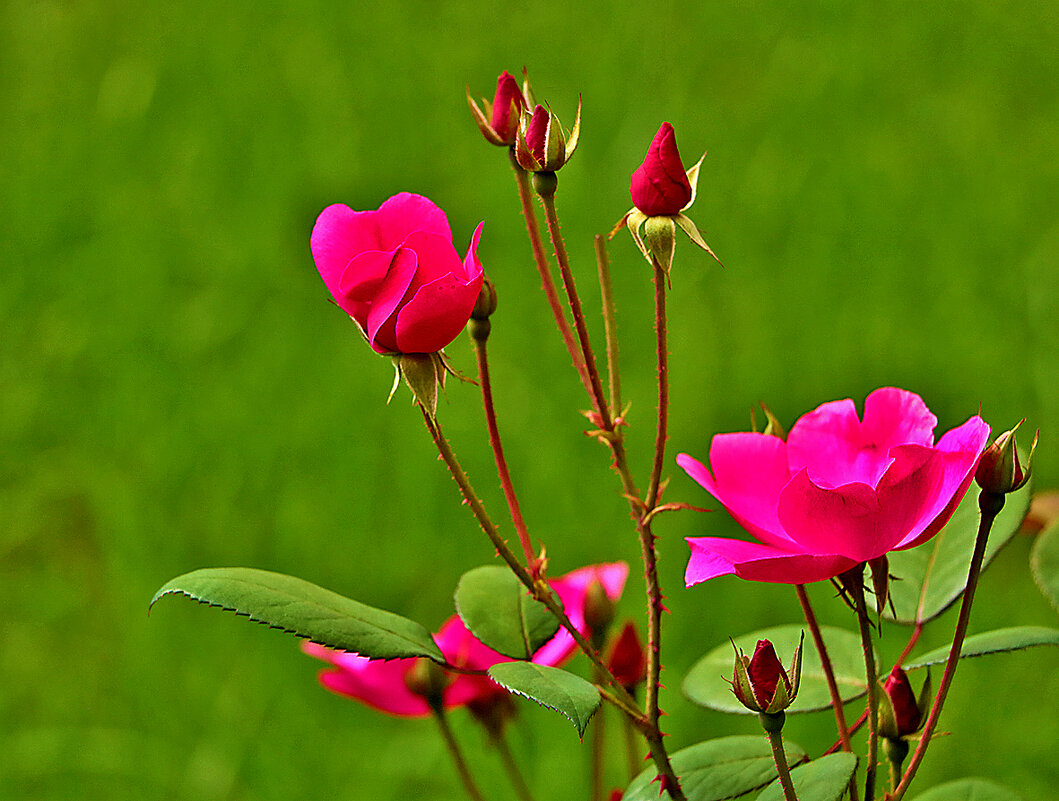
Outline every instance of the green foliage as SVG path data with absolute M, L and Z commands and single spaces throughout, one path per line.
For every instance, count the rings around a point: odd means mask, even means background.
M 1043 645 L 1059 646 L 1059 630 L 1050 628 L 1031 626 L 1023 626 L 996 630 L 969 636 L 965 639 L 961 651 L 961 659 L 996 653 L 1020 650 Z M 912 658 L 904 667 L 910 669 L 942 663 L 947 660 L 951 645 L 942 647 Z
M 912 549 L 892 552 L 889 556 L 890 573 L 897 579 L 890 582 L 889 593 L 896 616 L 887 605 L 884 615 L 905 624 L 929 621 L 944 612 L 962 593 L 965 586 L 979 523 L 978 492 L 974 483 L 946 526 L 927 543 Z M 1001 548 L 1015 535 L 1028 509 L 1032 484 L 1028 484 L 1019 491 L 1006 496 L 1005 504 L 992 526 L 983 563 L 983 572 Z
M 767 739 L 761 735 L 723 737 L 698 743 L 671 754 L 671 763 L 681 782 L 681 787 L 689 801 L 722 801 L 740 796 L 762 787 L 776 778 L 777 774 L 771 748 Z M 651 766 L 637 776 L 624 792 L 623 801 L 655 801 L 671 798 L 667 792 L 660 796 L 655 778 L 658 772 Z M 798 745 L 785 741 L 784 745 L 789 763 L 796 763 L 807 757 L 805 751 Z
M 1031 568 L 1034 579 L 1044 595 L 1049 599 L 1054 607 L 1059 611 L 1059 521 L 1039 534 L 1031 554 Z
M 749 710 L 736 700 L 729 683 L 733 674 L 734 652 L 731 642 L 716 647 L 695 663 L 684 680 L 683 691 L 691 701 L 716 710 L 737 714 L 750 714 Z M 851 631 L 825 626 L 821 631 L 833 667 L 840 694 L 846 702 L 865 693 L 863 654 L 859 636 Z M 830 707 L 830 696 L 818 653 L 811 638 L 806 638 L 803 648 L 801 683 L 794 704 L 785 710 L 788 714 L 821 710 Z M 790 664 L 790 655 L 802 636 L 803 627 L 788 624 L 734 637 L 735 644 L 746 653 L 753 654 L 757 640 L 768 639 L 776 646 L 781 662 Z
M 846 752 L 838 752 L 816 759 L 809 763 L 792 769 L 791 775 L 797 797 L 801 801 L 838 801 L 844 793 L 856 767 L 858 759 L 854 754 Z M 764 790 L 758 797 L 757 801 L 783 801 L 784 794 L 779 782 L 775 782 Z
M 463 574 L 458 583 L 455 594 L 456 609 L 461 619 L 474 636 L 499 653 L 515 659 L 530 659 L 535 651 L 554 636 L 559 626 L 558 622 L 545 606 L 531 597 L 523 585 L 506 566 L 482 566 Z
M 601 703 L 601 697 L 596 687 L 583 679 L 562 669 L 525 662 L 509 662 L 496 664 L 489 668 L 489 676 L 511 692 L 529 698 L 541 705 L 559 712 L 574 724 L 581 738 L 589 721 Z
M 993 781 L 979 778 L 968 778 L 945 783 L 932 788 L 925 793 L 915 796 L 913 801 L 1023 801 L 1023 797 L 1006 787 Z
M 151 608 L 161 598 L 170 594 L 180 594 L 199 602 L 224 609 L 326 646 L 378 659 L 426 657 L 443 664 L 445 659 L 429 632 L 420 624 L 389 612 L 368 606 L 293 576 L 250 568 L 206 568 L 176 577 L 158 590 L 151 601 Z

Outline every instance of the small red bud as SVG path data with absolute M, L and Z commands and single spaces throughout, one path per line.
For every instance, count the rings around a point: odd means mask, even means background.
M 774 697 L 778 682 L 782 679 L 789 689 L 789 681 L 770 641 L 766 640 L 759 640 L 754 653 L 747 668 L 754 694 L 758 702 L 763 708 L 768 706 Z
M 498 78 L 497 87 L 493 103 L 490 124 L 497 137 L 509 145 L 514 143 L 517 134 L 520 114 L 525 105 L 521 91 L 516 79 L 505 70 Z
M 677 150 L 674 131 L 670 123 L 664 122 L 652 142 L 644 161 L 631 176 L 630 190 L 634 205 L 646 216 L 676 215 L 691 202 L 692 188 Z
M 999 435 L 981 456 L 975 476 L 978 485 L 986 492 L 996 495 L 1001 495 L 1018 490 L 1028 482 L 1032 471 L 1032 460 L 1038 442 L 1039 434 L 1035 435 L 1025 468 L 1021 464 L 1015 439 L 1015 434 L 1023 421 L 1020 421 L 1014 428 Z
M 886 697 L 880 705 L 879 730 L 882 735 L 891 739 L 899 739 L 915 733 L 920 729 L 924 719 L 925 708 L 929 695 L 929 677 L 918 699 L 914 693 L 906 673 L 899 666 L 895 666 L 882 684 Z
M 627 622 L 613 644 L 607 663 L 607 667 L 619 682 L 627 689 L 634 687 L 645 680 L 647 664 L 646 654 L 635 627 L 631 622 Z

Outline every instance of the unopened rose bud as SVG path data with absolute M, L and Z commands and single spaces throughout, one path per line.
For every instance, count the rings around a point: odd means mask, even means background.
M 630 690 L 645 680 L 647 665 L 646 653 L 638 635 L 635 627 L 631 622 L 627 622 L 614 642 L 607 660 L 607 667 L 615 677 L 626 689 Z
M 634 206 L 647 216 L 676 215 L 691 202 L 692 189 L 678 152 L 673 128 L 670 123 L 664 122 L 651 143 L 644 161 L 632 174 L 630 188 Z
M 443 703 L 444 692 L 450 681 L 449 677 L 441 667 L 431 660 L 426 658 L 418 658 L 414 666 L 405 675 L 404 680 L 406 685 L 411 692 L 424 698 L 432 708 L 440 709 Z
M 584 603 L 584 618 L 594 637 L 602 638 L 607 628 L 613 620 L 615 613 L 615 606 L 599 579 L 595 577 L 587 587 Z
M 785 671 L 770 640 L 759 640 L 753 656 L 749 658 L 737 648 L 733 683 L 733 692 L 741 703 L 750 710 L 767 714 L 780 713 L 793 702 L 798 691 L 801 667 L 801 641 L 795 650 L 790 671 Z
M 881 685 L 883 692 L 880 699 L 879 710 L 879 732 L 882 736 L 892 739 L 899 739 L 915 733 L 920 729 L 925 719 L 926 705 L 929 700 L 929 676 L 918 698 L 913 691 L 907 675 L 899 666 L 895 666 Z
M 1015 433 L 1024 421 L 1020 421 L 1014 428 L 1001 434 L 982 454 L 975 476 L 977 483 L 985 492 L 998 495 L 1014 492 L 1022 487 L 1029 481 L 1032 470 L 1032 462 L 1039 436 L 1039 430 L 1035 435 L 1025 467 L 1021 465 L 1016 442 Z
M 468 102 L 476 123 L 486 140 L 495 145 L 511 147 L 515 142 L 519 128 L 519 118 L 526 104 L 516 79 L 506 71 L 499 76 L 493 102 L 482 101 L 483 108 L 479 107 L 471 97 L 468 87 Z
M 555 114 L 540 105 L 536 106 L 531 114 L 525 109 L 520 123 L 520 132 L 516 142 L 516 156 L 518 163 L 523 169 L 539 173 L 553 173 L 562 167 L 570 158 L 576 149 L 579 137 L 580 119 L 580 101 L 573 129 L 567 135 Z

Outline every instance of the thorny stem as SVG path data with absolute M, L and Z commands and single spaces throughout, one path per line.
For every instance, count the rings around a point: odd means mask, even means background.
M 607 356 L 610 409 L 616 414 L 621 414 L 620 373 L 618 363 L 619 352 L 611 278 L 605 238 L 601 235 L 595 235 L 594 242 L 601 293 Z
M 522 773 L 519 769 L 512 754 L 505 735 L 502 729 L 495 732 L 491 732 L 493 744 L 497 750 L 504 768 L 520 801 L 533 801 L 533 797 Z
M 865 773 L 865 801 L 873 801 L 874 797 L 878 756 L 878 699 L 876 687 L 878 679 L 870 627 L 870 621 L 864 591 L 863 564 L 843 575 L 843 584 L 847 589 L 855 603 L 860 630 L 866 673 L 869 736 L 867 761 Z
M 844 706 L 837 685 L 832 664 L 817 620 L 804 585 L 798 584 L 795 589 L 821 663 L 826 679 L 841 744 L 844 751 L 852 751 L 852 743 L 844 712 Z M 858 801 L 858 792 L 855 775 L 850 778 L 849 789 L 850 801 Z
M 981 518 L 953 640 L 943 675 L 918 744 L 899 783 L 892 794 L 887 797 L 889 801 L 899 801 L 907 791 L 916 773 L 935 730 L 960 657 L 970 618 L 970 614 L 983 562 L 989 534 L 993 523 L 1005 502 L 1004 496 L 983 491 L 978 495 Z
M 467 794 L 474 801 L 484 801 L 484 798 L 476 785 L 450 728 L 443 708 L 440 705 L 432 709 L 434 717 L 437 722 L 440 732 L 446 744 L 448 751 Z
M 902 665 L 918 641 L 923 630 L 924 624 L 922 621 L 917 621 L 908 642 L 895 663 L 898 666 Z
M 791 777 L 790 771 L 782 741 L 782 735 L 780 730 L 773 731 L 766 728 L 775 763 L 786 801 L 798 801 Z
M 587 391 L 592 394 L 585 367 L 584 361 L 562 307 L 544 249 L 536 214 L 533 205 L 529 173 L 518 165 L 512 150 L 510 156 L 519 191 L 520 200 L 534 259 L 541 277 L 543 290 L 573 364 Z
M 509 508 L 513 524 L 523 549 L 527 565 L 530 569 L 531 576 L 536 578 L 534 569 L 535 559 L 533 549 L 511 478 L 504 454 L 497 423 L 493 398 L 486 343 L 484 339 L 475 338 L 474 342 L 482 397 L 489 438 L 503 492 Z
M 591 746 L 591 790 L 590 795 L 591 801 L 602 801 L 604 791 L 605 735 L 605 710 L 600 708 L 592 719 Z M 603 679 L 598 670 L 594 670 L 596 684 L 601 684 Z
M 544 604 L 570 634 L 580 649 L 604 675 L 608 683 L 614 688 L 617 699 L 623 703 L 619 706 L 628 714 L 630 710 L 641 717 L 633 698 L 606 667 L 597 652 L 572 623 L 554 593 L 545 581 L 533 578 L 501 536 L 489 517 L 443 434 L 437 422 L 422 404 L 418 404 L 429 432 L 439 452 L 477 521 L 496 549 L 498 554 L 508 565 L 516 576 L 535 598 Z
M 568 301 L 581 353 L 584 359 L 587 382 L 586 386 L 594 408 L 600 419 L 600 424 L 603 429 L 609 431 L 614 430 L 607 402 L 603 392 L 594 354 L 592 349 L 585 318 L 574 280 L 558 221 L 553 194 L 539 193 L 545 213 L 546 222 L 558 265 L 561 278 Z

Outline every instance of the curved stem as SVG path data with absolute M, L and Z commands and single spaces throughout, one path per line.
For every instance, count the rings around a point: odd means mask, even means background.
M 472 777 L 449 725 L 443 708 L 439 706 L 432 710 L 442 736 L 467 795 L 474 801 L 484 801 L 484 797 L 478 789 Z
M 605 739 L 605 710 L 601 708 L 597 711 L 592 720 L 591 745 L 591 775 L 590 779 L 591 787 L 590 797 L 592 801 L 602 801 L 604 792 Z M 596 684 L 602 683 L 602 678 L 597 670 L 595 670 Z
M 505 733 L 501 730 L 491 734 L 492 743 L 496 747 L 505 771 L 515 791 L 516 795 L 520 801 L 533 801 L 533 797 L 522 773 L 519 769 L 510 750 Z
M 657 356 L 658 414 L 654 459 L 645 501 L 648 510 L 653 509 L 658 500 L 661 475 L 663 469 L 668 421 L 669 399 L 666 304 L 666 277 L 663 269 L 656 259 L 652 259 L 654 270 L 656 347 Z
M 836 719 L 836 723 L 842 750 L 852 752 L 852 743 L 844 712 L 844 706 L 836 681 L 832 664 L 817 620 L 804 585 L 799 584 L 794 587 L 821 662 L 831 699 L 831 703 Z M 849 784 L 849 801 L 858 801 L 858 792 L 855 775 L 852 775 Z
M 953 640 L 943 675 L 918 744 L 899 783 L 890 798 L 894 801 L 899 801 L 906 792 L 916 773 L 935 730 L 960 657 L 970 618 L 970 613 L 983 563 L 988 537 L 993 523 L 1004 504 L 1004 496 L 983 491 L 978 495 L 981 518 Z
M 621 401 L 620 374 L 618 361 L 619 351 L 616 328 L 615 307 L 605 238 L 601 235 L 596 235 L 594 241 L 601 294 L 606 344 L 610 408 L 616 415 L 620 415 L 622 410 Z
M 864 591 L 863 576 L 864 564 L 843 575 L 843 585 L 848 589 L 855 604 L 860 630 L 866 673 L 869 736 L 867 762 L 865 772 L 865 801 L 874 801 L 878 755 L 878 699 L 876 689 L 878 681 L 873 645 L 870 628 L 870 620 Z
M 508 505 L 513 524 L 523 549 L 526 563 L 530 568 L 530 574 L 535 578 L 533 566 L 535 562 L 534 552 L 510 475 L 503 449 L 496 418 L 488 360 L 486 340 L 475 338 L 474 342 L 482 397 L 489 438 L 503 492 Z
M 547 301 L 574 366 L 586 389 L 591 394 L 590 386 L 585 368 L 584 361 L 562 307 L 546 256 L 534 207 L 532 201 L 529 173 L 518 165 L 512 151 L 511 156 L 512 166 L 518 187 L 520 200 L 535 263 L 541 276 L 542 285 Z

